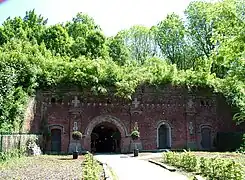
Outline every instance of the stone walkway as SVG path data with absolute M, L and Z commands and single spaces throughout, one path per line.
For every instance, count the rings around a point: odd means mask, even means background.
M 159 180 L 164 179 L 169 180 L 167 179 L 174 180 L 187 180 L 189 179 L 185 176 L 177 172 L 171 172 L 163 168 L 148 162 L 139 158 L 130 157 L 126 155 L 96 155 L 95 157 L 100 161 L 104 163 L 107 163 L 113 170 L 116 174 L 118 176 L 119 180 L 136 180 L 134 179 L 141 180 Z

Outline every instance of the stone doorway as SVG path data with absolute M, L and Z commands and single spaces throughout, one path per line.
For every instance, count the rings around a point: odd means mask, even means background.
M 157 141 L 158 149 L 170 149 L 171 147 L 171 130 L 170 126 L 166 123 L 162 123 L 158 126 L 157 133 Z
M 54 152 L 60 152 L 61 150 L 61 130 L 59 129 L 52 129 L 51 132 L 51 151 Z
M 120 152 L 120 146 L 121 136 L 120 132 L 117 127 L 113 124 L 108 122 L 103 122 L 94 127 L 94 128 L 91 134 L 91 149 L 93 152 L 100 153 L 116 152 Z
M 211 142 L 212 137 L 211 132 L 211 128 L 209 127 L 202 127 L 201 130 L 201 143 L 202 149 L 206 150 L 210 150 L 212 146 L 212 140 Z

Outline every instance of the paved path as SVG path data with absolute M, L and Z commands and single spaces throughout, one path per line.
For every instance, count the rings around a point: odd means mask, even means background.
M 189 179 L 185 176 L 179 173 L 175 172 L 171 172 L 163 168 L 148 162 L 148 161 L 143 160 L 131 157 L 129 157 L 126 155 L 96 155 L 95 157 L 104 163 L 107 163 L 114 171 L 120 180 L 162 180 L 164 179 L 169 180 L 167 179 L 174 180 L 187 180 Z

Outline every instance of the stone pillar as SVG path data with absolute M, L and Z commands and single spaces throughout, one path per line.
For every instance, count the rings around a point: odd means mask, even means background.
M 130 139 L 132 138 L 128 137 L 122 137 L 121 140 L 121 146 L 120 144 L 121 149 L 121 153 L 128 153 L 130 150 Z
M 133 152 L 135 148 L 139 149 L 140 151 L 143 150 L 142 143 L 140 139 L 138 140 L 130 140 L 130 147 L 129 151 L 132 152 Z
M 195 120 L 196 110 L 192 98 L 190 98 L 187 103 L 186 110 L 186 135 L 187 133 L 186 142 L 187 143 L 186 145 L 188 149 L 193 149 L 193 150 L 197 149 L 196 132 L 196 118 Z
M 72 153 L 76 148 L 77 146 L 77 149 L 80 153 L 84 151 L 84 148 L 82 146 L 82 140 L 78 141 L 73 140 L 72 137 L 72 132 L 75 131 L 80 131 L 82 133 L 84 133 L 80 130 L 82 129 L 82 126 L 81 113 L 79 109 L 73 108 L 75 109 L 70 110 L 70 127 L 69 131 L 70 135 L 68 151 L 68 153 Z
M 187 113 L 186 116 L 186 126 L 187 130 L 186 128 L 187 136 L 187 148 L 189 149 L 193 149 L 193 150 L 197 149 L 196 133 L 196 129 L 195 124 L 196 126 L 195 114 Z
M 87 136 L 83 137 L 83 141 L 82 146 L 84 151 L 91 151 L 91 139 L 90 135 L 85 135 Z
M 143 111 L 141 107 L 141 101 L 139 101 L 137 100 L 141 98 L 140 97 L 138 98 L 134 98 L 134 102 L 133 100 L 132 104 L 130 108 L 131 118 L 131 128 L 129 133 L 129 135 L 135 126 L 139 127 L 138 126 L 138 122 L 143 118 L 142 115 Z M 132 137 L 128 137 L 128 141 L 129 145 L 128 146 L 128 151 L 130 152 L 134 152 L 132 151 L 136 148 L 140 150 L 140 151 L 144 149 L 143 148 L 142 143 L 140 139 L 134 141 L 130 138 Z M 139 129 L 138 128 L 139 132 L 141 131 L 140 127 Z

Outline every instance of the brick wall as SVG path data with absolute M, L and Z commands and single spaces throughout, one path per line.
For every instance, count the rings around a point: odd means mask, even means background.
M 118 119 L 127 132 L 123 140 L 122 148 L 127 149 L 130 145 L 130 141 L 127 136 L 133 127 L 135 122 L 138 122 L 141 135 L 140 139 L 143 149 L 148 150 L 152 150 L 157 148 L 157 128 L 160 122 L 167 123 L 171 128 L 171 148 L 186 148 L 193 143 L 195 147 L 201 149 L 200 145 L 201 137 L 201 128 L 204 126 L 210 126 L 213 138 L 216 132 L 221 131 L 235 131 L 236 127 L 232 119 L 230 108 L 220 96 L 200 91 L 189 93 L 186 88 L 167 86 L 158 88 L 154 87 L 145 87 L 139 87 L 133 97 L 139 102 L 138 106 L 134 106 L 131 101 L 122 99 L 112 96 L 94 96 L 87 91 L 83 92 L 71 89 L 63 89 L 55 92 L 49 91 L 43 92 L 39 92 L 37 98 L 37 107 L 33 126 L 33 130 L 36 131 L 40 128 L 42 119 L 48 118 L 48 125 L 54 127 L 62 127 L 62 151 L 67 152 L 69 144 L 71 140 L 71 134 L 74 122 L 78 122 L 78 127 L 81 132 L 85 133 L 88 126 L 95 118 L 105 115 L 109 115 Z M 84 147 L 89 150 L 90 143 L 89 135 L 86 134 L 81 142 Z M 80 102 L 74 108 L 74 99 L 75 95 Z M 189 125 L 191 122 L 193 125 L 193 132 L 191 135 Z M 48 148 L 50 150 L 50 142 Z

